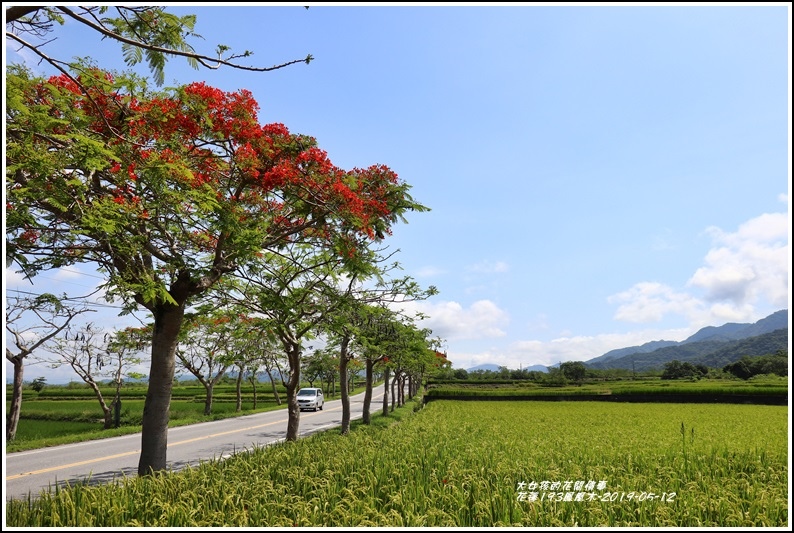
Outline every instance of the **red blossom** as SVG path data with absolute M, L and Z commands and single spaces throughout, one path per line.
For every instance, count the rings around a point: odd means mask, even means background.
M 282 123 L 259 125 L 257 115 L 259 108 L 250 91 L 226 92 L 202 82 L 193 83 L 171 94 L 145 98 L 107 89 L 108 85 L 86 80 L 91 102 L 67 76 L 56 76 L 30 96 L 38 104 L 51 105 L 53 116 L 63 116 L 63 107 L 56 106 L 53 93 L 56 89 L 87 117 L 91 129 L 112 149 L 118 149 L 117 159 L 109 160 L 105 178 L 111 181 L 141 182 L 132 189 L 123 185 L 107 194 L 118 205 L 135 206 L 140 218 L 148 219 L 160 183 L 149 184 L 149 178 L 172 180 L 166 186 L 206 188 L 224 208 L 233 203 L 233 216 L 252 225 L 262 222 L 259 227 L 281 232 L 327 216 L 334 222 L 308 228 L 303 236 L 335 240 L 339 256 L 354 258 L 358 250 L 356 242 L 359 235 L 374 240 L 390 234 L 391 206 L 398 205 L 400 199 L 394 185 L 398 183 L 398 175 L 382 164 L 348 171 L 336 167 L 312 137 L 292 134 Z M 194 236 L 191 244 L 205 250 L 217 245 L 218 234 L 213 230 Z M 97 71 L 92 76 L 112 82 L 111 75 Z M 143 190 L 152 191 L 143 198 L 132 193 Z M 184 208 L 180 200 L 176 209 Z
M 32 229 L 28 229 L 23 231 L 19 238 L 29 244 L 35 243 L 38 239 L 40 235 L 38 231 Z

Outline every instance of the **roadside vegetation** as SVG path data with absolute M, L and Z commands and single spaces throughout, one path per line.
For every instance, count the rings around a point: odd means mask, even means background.
M 7 525 L 34 527 L 321 527 L 482 527 L 505 526 L 782 527 L 788 523 L 787 408 L 749 405 L 611 404 L 596 402 L 463 402 L 445 401 L 412 408 L 410 403 L 386 415 L 376 414 L 368 427 L 355 421 L 346 437 L 335 430 L 243 454 L 176 473 L 127 479 L 108 486 L 78 486 L 39 498 L 7 503 Z

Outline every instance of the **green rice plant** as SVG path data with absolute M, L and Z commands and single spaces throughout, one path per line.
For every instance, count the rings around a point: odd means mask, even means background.
M 348 437 L 332 430 L 293 442 L 247 451 L 222 462 L 211 461 L 179 473 L 128 479 L 107 486 L 74 488 L 28 500 L 7 502 L 8 526 L 161 527 L 647 527 L 782 527 L 788 523 L 788 417 L 786 407 L 724 404 L 645 404 L 588 402 L 465 402 L 435 401 L 415 413 L 409 406 L 387 416 L 375 416 L 371 425 L 354 424 Z
M 477 382 L 470 384 L 462 382 L 433 385 L 427 393 L 430 397 L 446 395 L 469 396 L 568 396 L 601 394 L 620 395 L 643 394 L 667 394 L 671 395 L 682 394 L 707 395 L 787 395 L 788 388 L 786 379 L 779 378 L 772 380 L 761 380 L 755 381 L 704 379 L 693 381 L 633 380 L 614 381 L 606 383 L 602 382 L 579 385 L 565 385 L 550 387 L 529 383 L 495 383 Z

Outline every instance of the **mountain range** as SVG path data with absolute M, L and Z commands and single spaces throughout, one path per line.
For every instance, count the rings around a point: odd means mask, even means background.
M 608 369 L 625 369 L 639 371 L 662 369 L 665 363 L 676 360 L 718 368 L 739 360 L 742 356 L 755 356 L 773 354 L 780 350 L 788 350 L 788 310 L 784 309 L 776 312 L 754 323 L 727 323 L 721 326 L 706 326 L 681 342 L 663 340 L 653 341 L 641 345 L 612 350 L 600 356 L 583 362 L 588 367 L 599 370 Z M 469 372 L 480 370 L 496 372 L 500 371 L 500 366 L 493 364 L 482 364 L 468 369 Z M 524 369 L 547 372 L 550 367 L 535 365 Z
M 584 361 L 585 366 L 595 369 L 609 369 L 618 368 L 642 371 L 653 369 L 661 369 L 665 363 L 674 360 L 720 368 L 745 356 L 765 355 L 788 349 L 788 309 L 778 311 L 754 323 L 728 323 L 718 327 L 712 326 L 704 327 L 683 341 L 653 341 L 642 345 L 613 350 L 593 359 Z

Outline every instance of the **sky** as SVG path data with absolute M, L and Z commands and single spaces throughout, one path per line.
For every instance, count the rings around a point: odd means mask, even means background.
M 253 51 L 249 65 L 270 66 L 313 55 L 314 61 L 265 73 L 191 68 L 178 57 L 166 64 L 166 86 L 201 81 L 229 92 L 248 88 L 259 103 L 261 123 L 283 122 L 293 133 L 312 135 L 337 166 L 347 169 L 384 163 L 411 186 L 410 194 L 431 211 L 411 214 L 385 241 L 408 276 L 440 293 L 410 307 L 429 316 L 420 326 L 431 328 L 456 369 L 492 364 L 514 368 L 590 360 L 610 350 L 657 340 L 681 341 L 705 326 L 754 322 L 791 305 L 791 149 L 791 6 L 783 3 L 714 5 L 678 4 L 313 4 L 173 5 L 170 12 L 197 15 L 195 49 L 211 55 L 217 44 Z M 108 69 L 125 70 L 120 47 L 68 22 L 45 49 L 58 57 L 89 56 Z M 85 294 L 103 280 L 85 265 L 43 274 L 30 284 L 10 267 L 5 271 L 4 290 Z M 116 327 L 136 323 L 105 304 L 90 318 Z M 54 370 L 41 366 L 26 371 L 26 379 L 44 375 L 51 383 L 76 378 L 65 369 Z M 42 74 L 50 71 L 6 42 L 5 62 L 24 62 Z

